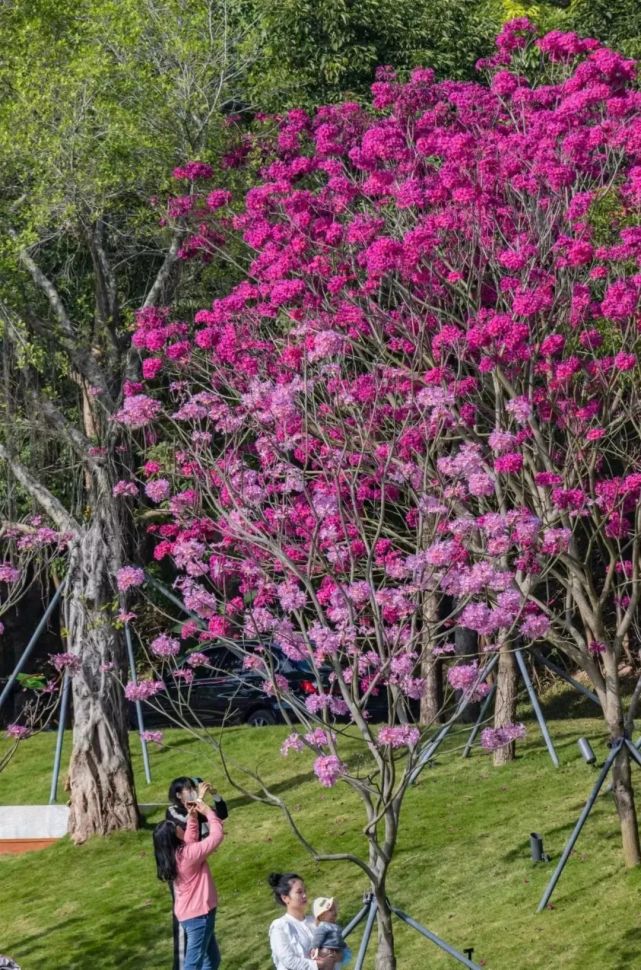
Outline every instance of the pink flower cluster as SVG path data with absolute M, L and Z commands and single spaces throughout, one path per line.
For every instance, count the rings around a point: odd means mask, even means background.
M 166 689 L 163 681 L 156 681 L 149 679 L 144 679 L 137 682 L 129 681 L 125 687 L 125 696 L 128 701 L 146 701 Z
M 347 767 L 336 755 L 322 755 L 315 759 L 313 767 L 314 772 L 318 780 L 323 787 L 333 787 L 342 775 L 346 773 Z
M 378 734 L 378 744 L 394 748 L 407 747 L 414 748 L 420 737 L 420 729 L 409 725 L 400 725 L 398 726 L 385 726 L 379 729 Z
M 117 586 L 120 591 L 124 592 L 131 588 L 141 586 L 145 580 L 144 569 L 132 566 L 125 566 L 118 570 L 117 575 Z
M 171 488 L 169 483 L 166 479 L 160 478 L 149 481 L 146 483 L 144 491 L 146 496 L 156 503 L 159 503 L 167 499 L 171 493 Z
M 134 497 L 138 495 L 138 487 L 133 481 L 122 480 L 113 485 L 112 493 L 114 497 Z
M 158 730 L 145 730 L 141 732 L 141 739 L 149 743 L 154 743 L 159 745 L 163 745 L 164 737 L 163 732 Z
M 153 399 L 143 394 L 135 394 L 124 399 L 123 407 L 114 415 L 114 420 L 130 428 L 135 429 L 143 428 L 156 419 L 161 409 L 161 405 L 159 401 Z
M 160 634 L 151 641 L 150 646 L 150 651 L 154 656 L 164 659 L 177 656 L 180 651 L 180 643 L 178 639 L 173 638 L 166 634 Z
M 450 685 L 454 690 L 462 691 L 466 695 L 472 700 L 479 700 L 486 696 L 490 690 L 490 686 L 487 682 L 480 680 L 480 673 L 478 664 L 476 661 L 470 664 L 451 666 L 447 673 L 447 678 Z
M 309 746 L 317 748 L 327 747 L 330 743 L 330 733 L 326 730 L 322 728 L 317 728 L 312 731 L 305 734 L 305 740 Z
M 66 671 L 71 677 L 81 669 L 81 658 L 76 654 L 68 652 L 63 652 L 50 655 L 50 661 L 52 665 L 57 671 L 61 672 Z
M 15 583 L 21 578 L 22 572 L 20 569 L 7 562 L 0 563 L 0 582 L 9 583 Z
M 7 725 L 6 732 L 7 736 L 15 740 L 23 740 L 29 737 L 33 732 L 29 727 L 15 723 L 11 723 Z
M 506 725 L 498 728 L 485 728 L 481 733 L 481 745 L 485 750 L 492 751 L 509 744 L 516 740 L 525 738 L 526 734 L 526 730 L 524 725 L 519 723 Z
M 281 746 L 280 751 L 283 756 L 287 756 L 291 750 L 298 752 L 305 750 L 305 745 L 302 739 L 298 733 L 294 732 L 287 737 L 283 742 Z

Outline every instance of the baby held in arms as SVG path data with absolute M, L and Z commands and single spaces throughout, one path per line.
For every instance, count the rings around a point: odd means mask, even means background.
M 334 964 L 335 970 L 347 967 L 352 955 L 344 940 L 340 926 L 336 923 L 337 915 L 337 906 L 334 897 L 319 897 L 313 901 L 312 911 L 315 921 L 310 954 L 311 958 L 334 955 L 336 960 Z

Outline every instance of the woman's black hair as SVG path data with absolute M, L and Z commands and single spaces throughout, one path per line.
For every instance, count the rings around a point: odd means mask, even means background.
M 295 873 L 271 873 L 268 877 L 267 881 L 273 892 L 276 901 L 282 906 L 286 905 L 282 897 L 290 894 L 291 888 L 294 881 L 303 881 L 301 877 Z
M 158 877 L 161 881 L 172 882 L 177 878 L 176 852 L 183 845 L 178 838 L 174 822 L 166 820 L 154 827 L 153 838 L 154 850 Z
M 178 801 L 178 794 L 185 788 L 193 789 L 195 787 L 192 778 L 184 776 L 175 779 L 171 782 L 168 793 L 168 800 L 170 803 L 174 803 Z

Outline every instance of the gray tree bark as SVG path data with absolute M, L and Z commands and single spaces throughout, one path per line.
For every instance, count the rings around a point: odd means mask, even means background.
M 500 648 L 498 667 L 494 722 L 495 729 L 514 722 L 516 711 L 517 683 L 517 674 L 514 656 L 509 643 L 503 643 Z M 494 751 L 493 760 L 494 766 L 506 765 L 515 758 L 515 741 L 502 746 Z
M 623 745 L 613 764 L 612 789 L 620 824 L 624 862 L 627 867 L 634 867 L 641 864 L 641 850 L 633 786 L 632 782 L 630 758 L 627 747 Z M 605 701 L 606 705 L 605 714 L 611 739 L 614 740 L 623 736 L 625 727 L 617 660 L 613 648 L 608 648 L 604 656 L 605 682 L 606 692 Z
M 438 657 L 433 656 L 433 631 L 438 621 L 438 599 L 434 594 L 425 593 L 422 600 L 421 635 L 421 676 L 425 681 L 425 690 L 420 701 L 419 723 L 423 726 L 428 726 L 442 721 L 443 690 L 442 679 L 442 666 Z

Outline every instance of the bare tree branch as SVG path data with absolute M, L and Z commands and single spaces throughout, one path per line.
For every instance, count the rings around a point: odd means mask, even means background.
M 18 255 L 20 261 L 27 270 L 36 286 L 44 293 L 59 325 L 61 340 L 76 370 L 85 377 L 90 384 L 100 389 L 104 400 L 110 399 L 108 383 L 102 370 L 98 365 L 88 349 L 81 344 L 80 338 L 69 317 L 63 302 L 56 288 L 40 268 L 26 249 L 21 249 Z M 15 237 L 15 232 L 10 234 Z
M 39 391 L 31 389 L 29 393 L 34 405 L 42 414 L 48 423 L 63 437 L 76 453 L 80 459 L 94 470 L 98 470 L 102 466 L 90 454 L 92 443 L 79 429 L 75 427 L 53 403 L 52 401 Z
M 65 508 L 59 500 L 40 482 L 30 472 L 18 459 L 9 454 L 5 446 L 0 443 L 0 459 L 7 463 L 16 479 L 28 493 L 41 507 L 57 526 L 60 530 L 77 533 L 81 532 L 81 526 Z
M 163 292 L 164 288 L 168 281 L 177 258 L 181 234 L 176 232 L 173 236 L 169 249 L 143 304 L 144 308 L 151 307 L 157 305 Z

